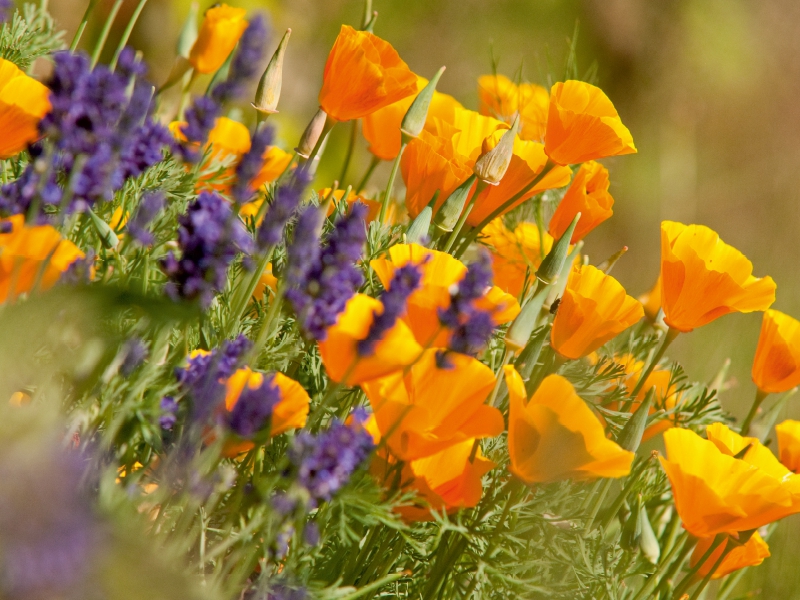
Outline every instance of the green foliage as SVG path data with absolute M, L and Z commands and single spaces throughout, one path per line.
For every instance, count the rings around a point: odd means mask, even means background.
M 27 70 L 37 59 L 48 55 L 55 51 L 64 48 L 63 31 L 58 30 L 53 19 L 46 10 L 46 4 L 37 4 L 27 3 L 22 6 L 22 12 L 16 10 L 10 22 L 0 26 L 0 57 L 15 63 L 21 70 Z

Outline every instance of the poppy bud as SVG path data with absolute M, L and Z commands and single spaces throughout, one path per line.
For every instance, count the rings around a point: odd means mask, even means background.
M 625 523 L 622 529 L 620 543 L 623 548 L 629 551 L 634 550 L 639 544 L 642 534 L 642 513 L 643 509 L 641 501 L 641 496 L 638 496 L 630 516 Z
M 651 524 L 644 506 L 642 506 L 640 514 L 641 524 L 641 535 L 639 539 L 639 547 L 643 555 L 652 564 L 657 564 L 660 557 L 660 548 L 659 543 Z
M 452 231 L 462 213 L 476 179 L 476 175 L 472 175 L 453 191 L 441 207 L 434 218 L 434 222 L 439 229 L 448 232 Z
M 431 223 L 432 213 L 431 207 L 426 206 L 407 228 L 405 236 L 405 243 L 410 244 L 418 244 L 423 245 L 427 242 L 429 228 Z
M 641 442 L 645 429 L 650 408 L 655 391 L 655 387 L 652 387 L 644 400 L 630 418 L 618 436 L 617 442 L 621 448 L 634 452 L 637 450 Z
M 420 134 L 424 127 L 427 117 L 429 109 L 438 81 L 445 69 L 444 65 L 437 72 L 428 83 L 418 94 L 410 106 L 401 123 L 401 131 L 406 142 L 410 140 L 405 138 L 415 138 Z
M 509 328 L 505 338 L 506 345 L 515 352 L 518 352 L 524 348 L 528 341 L 535 327 L 543 305 L 548 293 L 547 288 L 543 286 L 542 289 L 527 302 L 523 306 L 519 314 Z
M 551 284 L 556 280 L 564 265 L 566 260 L 572 234 L 582 213 L 577 213 L 570 225 L 564 233 L 553 245 L 550 251 L 542 262 L 536 273 L 536 277 L 546 284 Z
M 106 248 L 115 248 L 119 243 L 119 239 L 109 225 L 95 214 L 91 209 L 87 209 L 87 213 L 98 233 L 101 241 Z
M 513 148 L 520 120 L 516 118 L 511 128 L 504 133 L 495 147 L 490 149 L 486 149 L 486 144 L 484 141 L 484 152 L 477 160 L 473 171 L 480 180 L 490 185 L 498 185 L 504 176 L 510 164 L 513 153 Z
M 324 110 L 320 108 L 310 121 L 303 133 L 300 142 L 294 151 L 301 157 L 308 159 L 318 142 L 321 135 L 325 128 L 326 122 L 328 117 Z
M 282 81 L 283 61 L 286 48 L 292 29 L 287 29 L 279 45 L 266 68 L 259 82 L 256 93 L 255 101 L 252 105 L 259 113 L 259 118 L 262 119 L 271 114 L 277 113 L 277 107 L 281 93 Z

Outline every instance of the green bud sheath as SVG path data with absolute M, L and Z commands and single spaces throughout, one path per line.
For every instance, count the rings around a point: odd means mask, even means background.
M 267 66 L 259 82 L 255 98 L 255 102 L 251 105 L 259 112 L 267 115 L 277 113 L 277 107 L 281 93 L 282 81 L 283 61 L 285 52 L 292 29 L 287 29 L 270 61 Z
M 544 285 L 534 296 L 524 304 L 520 312 L 506 333 L 505 340 L 507 346 L 514 352 L 518 352 L 526 346 L 539 318 L 544 302 L 548 294 L 548 290 Z
M 646 559 L 652 564 L 657 564 L 660 557 L 660 548 L 659 543 L 648 517 L 645 507 L 642 505 L 640 514 L 641 524 L 641 536 L 639 539 L 639 548 Z
M 434 222 L 439 229 L 447 232 L 452 231 L 463 211 L 470 194 L 470 192 L 477 178 L 473 175 L 455 189 L 445 201 L 434 218 Z
M 94 213 L 91 209 L 87 209 L 87 213 L 98 233 L 101 241 L 104 247 L 111 249 L 116 247 L 119 243 L 119 239 L 115 233 L 108 224 Z
M 428 234 L 432 217 L 432 207 L 426 206 L 407 228 L 405 235 L 407 244 L 419 244 L 423 245 L 427 242 Z
M 519 118 L 517 117 L 509 130 L 505 132 L 496 146 L 479 157 L 476 162 L 473 171 L 480 180 L 490 185 L 497 185 L 503 178 L 510 164 L 511 159 L 513 155 L 513 146 L 516 136 L 519 124 Z
M 548 254 L 542 262 L 536 273 L 536 277 L 544 283 L 549 285 L 553 283 L 557 278 L 563 267 L 566 260 L 571 238 L 581 214 L 577 213 L 571 224 L 564 233 L 555 243 Z
M 635 453 L 641 442 L 645 429 L 649 412 L 655 392 L 655 388 L 651 388 L 644 400 L 638 408 L 633 414 L 620 433 L 617 440 L 618 445 L 624 449 Z
M 299 142 L 298 147 L 295 148 L 295 152 L 302 157 L 308 159 L 316 145 L 325 128 L 328 117 L 326 113 L 320 108 L 314 115 L 304 131 Z
M 401 123 L 401 132 L 406 141 L 410 138 L 416 138 L 424 128 L 430 104 L 438 82 L 445 69 L 444 65 L 437 72 L 423 89 L 419 92 L 406 113 Z

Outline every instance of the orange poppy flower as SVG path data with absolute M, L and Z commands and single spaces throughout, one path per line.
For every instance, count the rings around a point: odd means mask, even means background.
M 780 462 L 789 470 L 796 473 L 800 470 L 800 421 L 792 420 L 786 420 L 775 426 L 779 450 Z
M 615 279 L 591 265 L 573 267 L 556 314 L 551 332 L 551 345 L 556 352 L 566 358 L 575 360 L 591 353 L 642 318 L 643 312 L 641 304 L 635 299 L 627 295 L 621 284 Z
M 379 215 L 381 207 L 381 203 L 375 200 L 365 198 L 351 191 L 346 200 L 348 207 L 356 202 L 360 202 L 368 207 L 368 211 L 366 220 L 368 223 L 377 219 Z M 329 217 L 334 214 L 335 205 L 341 203 L 344 196 L 345 190 L 338 189 L 333 192 L 332 201 L 328 204 L 327 216 Z M 324 188 L 317 191 L 320 199 L 327 198 L 331 193 L 331 188 Z
M 273 373 L 273 385 L 277 387 L 280 393 L 281 400 L 274 406 L 270 423 L 270 436 L 274 437 L 293 429 L 301 428 L 305 425 L 309 410 L 310 398 L 304 388 L 297 382 L 281 373 Z M 229 377 L 226 383 L 225 409 L 229 412 L 233 410 L 245 388 L 255 389 L 261 386 L 264 380 L 264 373 L 252 371 L 249 367 L 243 367 Z M 223 454 L 230 457 L 247 451 L 254 447 L 253 443 L 247 440 L 227 441 L 223 450 Z
M 369 145 L 368 149 L 374 156 L 387 161 L 395 159 L 401 147 L 401 136 L 400 129 L 402 120 L 416 96 L 428 83 L 427 79 L 417 76 L 417 87 L 413 94 L 375 111 L 364 117 L 362 132 Z M 434 91 L 428 111 L 427 119 L 440 118 L 446 121 L 451 122 L 456 108 L 462 108 L 461 104 L 451 96 Z
M 0 234 L 0 304 L 35 289 L 44 290 L 51 288 L 72 263 L 85 257 L 84 253 L 70 241 L 62 238 L 60 233 L 50 225 L 34 226 L 25 225 L 23 215 L 15 215 L 2 221 L 10 224 L 12 229 L 9 233 Z
M 613 212 L 612 208 L 614 201 L 612 197 L 608 192 L 609 184 L 609 177 L 608 170 L 600 164 L 594 161 L 589 161 L 582 165 L 550 220 L 549 233 L 556 239 L 560 238 L 569 226 L 576 215 L 580 212 L 581 216 L 571 238 L 571 243 L 576 243 L 581 240 L 597 226 L 612 216 Z
M 665 220 L 661 225 L 661 255 L 662 305 L 667 325 L 681 332 L 688 332 L 730 312 L 749 312 L 766 310 L 774 302 L 776 285 L 771 277 L 757 278 L 752 275 L 752 263 L 739 251 L 723 242 L 713 230 L 701 225 L 686 225 Z
M 760 565 L 764 559 L 770 556 L 769 547 L 757 531 L 745 543 L 734 547 L 727 555 L 711 577 L 711 579 L 719 579 L 741 568 Z M 724 542 L 715 549 L 699 569 L 696 576 L 702 578 L 708 574 L 716 563 L 728 545 L 735 543 L 730 538 L 726 538 Z M 714 541 L 714 537 L 700 539 L 693 551 L 690 561 L 690 567 L 694 567 L 697 563 L 709 549 Z
M 656 319 L 661 308 L 661 299 L 662 291 L 661 279 L 660 274 L 650 291 L 638 297 L 639 302 L 642 303 L 645 315 L 650 322 L 655 322 Z
M 378 429 L 393 455 L 401 460 L 409 461 L 427 457 L 465 440 L 499 435 L 504 429 L 503 417 L 499 410 L 484 403 L 496 384 L 494 374 L 490 368 L 470 356 L 454 353 L 447 356 L 448 366 L 440 366 L 439 350 L 428 348 L 406 373 L 399 372 L 377 379 L 364 382 L 362 386 L 374 411 Z
M 410 365 L 419 358 L 422 350 L 408 327 L 402 320 L 398 320 L 377 345 L 373 354 L 368 356 L 359 356 L 357 349 L 358 342 L 366 338 L 373 321 L 375 312 L 382 312 L 383 306 L 380 300 L 361 294 L 356 294 L 349 301 L 335 324 L 328 329 L 326 339 L 318 344 L 321 357 L 330 378 L 337 382 L 350 386 L 359 384 L 367 380 L 383 377 Z
M 438 317 L 439 310 L 449 308 L 451 287 L 459 282 L 467 272 L 467 266 L 447 253 L 427 249 L 416 244 L 397 244 L 389 249 L 387 258 L 376 259 L 369 262 L 384 287 L 388 289 L 395 269 L 401 267 L 409 262 L 419 265 L 422 271 L 422 279 L 420 287 L 408 297 L 407 312 L 403 318 L 410 328 L 419 343 L 425 346 L 446 347 L 450 332 L 442 328 Z M 498 325 L 513 320 L 521 309 L 516 299 L 496 286 L 487 290 L 479 305 L 483 309 L 491 312 L 494 323 Z
M 249 24 L 244 18 L 246 13 L 244 9 L 232 7 L 224 4 L 207 9 L 196 40 L 191 49 L 188 60 L 196 71 L 204 74 L 211 73 L 219 69 L 233 50 Z
M 468 439 L 451 446 L 444 450 L 428 457 L 408 462 L 403 465 L 399 475 L 401 489 L 405 491 L 417 491 L 418 497 L 409 505 L 400 505 L 395 510 L 407 522 L 429 521 L 433 518 L 432 511 L 444 511 L 451 513 L 463 508 L 469 508 L 477 505 L 482 495 L 482 476 L 496 466 L 494 462 L 484 458 L 479 447 L 473 461 L 469 460 L 475 440 Z M 373 459 L 370 470 L 375 477 L 385 485 L 390 484 L 386 479 L 397 471 L 391 468 L 397 463 L 395 458 L 385 452 L 378 452 Z
M 268 289 L 270 289 L 273 293 L 277 291 L 277 285 L 278 281 L 273 272 L 272 262 L 269 262 L 261 275 L 253 293 L 253 298 L 261 300 Z
M 289 153 L 276 146 L 268 147 L 263 156 L 263 164 L 259 172 L 254 178 L 251 184 L 254 189 L 258 189 L 266 183 L 274 182 L 286 169 L 292 160 L 292 154 Z
M 623 449 L 608 438 L 600 420 L 576 393 L 571 383 L 562 376 L 555 374 L 547 376 L 529 401 L 522 378 L 512 365 L 504 367 L 509 396 L 508 448 L 510 461 L 509 470 L 528 485 L 571 479 L 578 480 L 606 477 L 621 477 L 629 474 L 634 453 Z
M 493 116 L 511 125 L 516 114 L 520 116 L 520 137 L 525 140 L 538 141 L 543 141 L 545 135 L 549 103 L 549 95 L 546 89 L 538 85 L 526 83 L 515 84 L 504 75 L 485 75 L 478 78 L 479 110 L 481 114 Z
M 659 459 L 670 480 L 676 507 L 685 528 L 696 537 L 707 537 L 722 533 L 733 533 L 754 529 L 800 511 L 800 476 L 792 474 L 757 438 L 744 438 L 720 423 L 714 423 L 707 428 L 708 441 L 688 429 L 673 428 L 663 433 L 668 457 Z M 734 458 L 749 445 L 743 458 Z
M 0 58 L 0 132 L 0 159 L 5 159 L 15 155 L 26 148 L 31 143 L 39 139 L 38 122 L 50 111 L 49 92 L 47 87 L 36 80 L 28 76 L 10 61 Z
M 578 81 L 557 82 L 551 89 L 548 119 L 545 136 L 545 151 L 552 161 L 560 165 L 576 164 L 605 157 L 637 153 L 630 131 L 623 124 L 614 106 L 602 90 L 590 84 Z
M 661 409 L 668 410 L 674 409 L 681 400 L 681 395 L 674 384 L 670 386 L 671 370 L 655 367 L 648 377 L 633 402 L 632 411 L 635 411 L 650 391 L 655 388 L 653 402 L 648 414 L 652 414 Z M 635 388 L 645 365 L 643 361 L 636 360 L 633 356 L 628 354 L 614 360 L 626 370 L 621 382 L 627 390 L 629 396 Z M 675 425 L 671 419 L 662 419 L 648 426 L 644 432 L 642 441 L 648 440 Z M 619 406 L 609 406 L 616 410 Z
M 768 393 L 782 393 L 800 385 L 800 322 L 790 316 L 773 309 L 765 311 L 752 370 L 752 378 L 759 390 Z
M 337 121 L 346 121 L 364 117 L 377 110 L 414 94 L 417 89 L 417 77 L 401 59 L 391 44 L 369 32 L 356 30 L 349 26 L 343 25 L 328 57 L 323 74 L 323 85 L 319 95 L 319 104 L 328 116 Z
M 533 223 L 521 222 L 512 231 L 507 228 L 501 217 L 492 221 L 484 228 L 480 240 L 490 248 L 494 275 L 494 282 L 500 289 L 518 297 L 522 291 L 526 275 L 532 280 L 543 258 L 552 247 L 553 239 L 545 232 L 544 237 L 544 249 L 542 250 L 537 226 Z

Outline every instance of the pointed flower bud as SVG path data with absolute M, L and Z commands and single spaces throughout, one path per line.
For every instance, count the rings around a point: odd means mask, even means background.
M 642 506 L 641 495 L 639 495 L 632 508 L 632 512 L 622 529 L 620 543 L 625 550 L 631 551 L 638 547 L 642 534 L 642 514 L 643 510 Z
M 313 117 L 304 131 L 302 135 L 298 147 L 294 150 L 299 156 L 308 159 L 316 145 L 324 129 L 328 117 L 324 110 L 320 108 Z
M 115 233 L 109 225 L 92 211 L 89 207 L 86 212 L 96 229 L 103 245 L 107 248 L 114 248 L 119 244 L 119 239 Z
M 486 149 L 486 144 L 484 141 L 484 153 L 477 159 L 473 171 L 480 180 L 490 185 L 498 185 L 504 176 L 510 164 L 513 153 L 513 148 L 519 124 L 519 118 L 517 117 L 509 130 L 504 133 L 495 147 L 490 149 Z
M 180 33 L 177 44 L 177 55 L 188 59 L 191 50 L 198 36 L 197 18 L 198 14 L 198 4 L 196 1 L 191 3 L 189 12 Z
M 544 285 L 522 308 L 519 314 L 507 331 L 505 338 L 506 345 L 514 352 L 520 352 L 528 343 L 530 337 L 535 327 L 544 302 L 548 294 L 547 288 Z
M 645 506 L 642 507 L 640 515 L 641 521 L 641 536 L 639 540 L 639 547 L 645 558 L 652 564 L 657 564 L 660 557 L 660 546 L 647 514 Z
M 432 216 L 432 207 L 426 206 L 409 226 L 406 232 L 406 238 L 405 243 L 410 244 L 417 244 L 424 245 L 427 243 L 428 233 L 430 227 Z
M 563 267 L 566 260 L 572 234 L 582 213 L 577 213 L 570 225 L 561 237 L 553 245 L 550 251 L 541 264 L 536 273 L 536 277 L 547 285 L 552 284 L 557 278 Z
M 283 61 L 286 48 L 292 29 L 287 29 L 277 49 L 273 55 L 260 80 L 256 91 L 255 102 L 251 105 L 258 111 L 265 116 L 271 114 L 277 113 L 277 107 L 281 93 L 282 81 Z
M 423 89 L 418 94 L 410 106 L 401 123 L 401 132 L 405 141 L 410 141 L 406 138 L 416 138 L 423 130 L 427 117 L 428 112 L 438 81 L 445 70 L 445 66 L 442 66 Z
M 655 392 L 654 386 L 647 395 L 644 400 L 630 418 L 618 436 L 617 443 L 624 449 L 634 452 L 638 449 L 644 433 L 647 419 Z
M 476 175 L 471 175 L 468 179 L 453 191 L 436 214 L 434 222 L 438 228 L 446 232 L 452 231 L 463 211 L 477 177 Z

